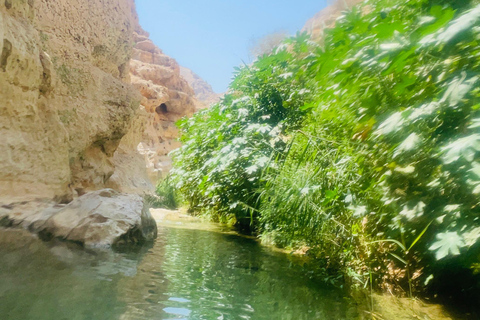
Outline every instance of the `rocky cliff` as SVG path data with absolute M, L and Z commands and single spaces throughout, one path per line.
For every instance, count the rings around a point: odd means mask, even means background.
M 0 137 L 0 204 L 43 198 L 66 202 L 89 191 L 110 187 L 121 191 L 139 193 L 152 191 L 152 181 L 169 169 L 170 161 L 167 154 L 179 145 L 177 141 L 178 131 L 173 122 L 186 115 L 190 115 L 203 105 L 194 98 L 194 91 L 180 75 L 180 68 L 175 60 L 165 55 L 148 38 L 148 34 L 140 28 L 132 0 L 56 0 L 4 0 L 0 7 Z M 147 176 L 146 163 L 149 168 Z
M 86 194 L 87 192 L 107 187 L 115 170 L 114 156 L 120 144 L 128 146 L 139 118 L 139 104 L 142 96 L 130 84 L 129 65 L 131 57 L 136 23 L 133 0 L 4 0 L 0 6 L 0 227 L 22 227 L 48 238 L 52 236 L 93 246 L 111 246 L 117 243 L 149 241 L 156 236 L 156 225 L 143 204 L 143 199 L 137 195 L 124 195 L 110 189 Z M 144 171 L 144 161 L 137 171 Z M 148 230 L 143 236 L 138 230 Z
M 0 201 L 27 200 L 37 198 L 55 198 L 66 202 L 74 195 L 103 187 L 114 171 L 112 157 L 134 116 L 140 100 L 138 93 L 129 84 L 129 62 L 132 48 L 134 25 L 132 18 L 133 2 L 128 0 L 107 0 L 97 1 L 71 0 L 4 0 L 0 5 L 0 137 Z
M 180 67 L 174 59 L 164 54 L 148 37 L 148 33 L 137 24 L 134 34 L 134 46 L 132 59 L 130 63 L 130 75 L 133 86 L 140 92 L 142 96 L 140 109 L 143 114 L 144 123 L 143 133 L 137 146 L 137 151 L 144 156 L 147 167 L 147 171 L 152 181 L 156 181 L 167 173 L 171 167 L 171 158 L 167 155 L 171 151 L 181 146 L 177 139 L 180 133 L 175 125 L 176 121 L 185 116 L 190 116 L 197 110 L 203 106 L 195 97 L 194 91 L 180 74 Z
M 180 74 L 188 83 L 193 89 L 196 97 L 203 105 L 203 107 L 208 107 L 213 104 L 217 103 L 220 99 L 221 95 L 214 92 L 210 84 L 206 82 L 206 81 L 189 69 L 181 66 L 180 69 Z

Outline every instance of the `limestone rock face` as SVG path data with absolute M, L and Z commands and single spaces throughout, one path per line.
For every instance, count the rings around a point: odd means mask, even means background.
M 304 27 L 303 26 L 302 32 L 305 31 L 310 34 L 312 39 L 316 41 L 320 41 L 323 37 L 323 32 L 325 28 L 330 28 L 335 24 L 335 20 L 340 16 L 342 11 L 355 5 L 365 0 L 336 0 L 329 6 L 315 14 L 315 16 L 308 20 Z
M 21 227 L 38 233 L 44 237 L 52 237 L 67 241 L 76 242 L 88 247 L 110 247 L 130 243 L 140 243 L 153 240 L 157 235 L 157 226 L 143 200 L 139 195 L 125 194 L 109 189 L 104 189 L 88 193 L 76 199 L 67 205 L 60 205 L 49 202 L 36 201 L 18 204 L 2 208 L 0 212 L 0 226 L 9 227 Z
M 166 55 L 148 38 L 148 34 L 137 25 L 134 34 L 134 44 L 133 55 L 130 65 L 130 72 L 131 84 L 142 94 L 141 108 L 144 113 L 144 131 L 137 147 L 138 152 L 143 155 L 147 164 L 147 171 L 152 181 L 156 181 L 167 173 L 171 168 L 171 160 L 168 153 L 181 146 L 177 139 L 179 135 L 179 129 L 174 125 L 176 121 L 185 116 L 190 116 L 197 110 L 203 107 L 203 104 L 196 99 L 194 91 L 187 82 L 180 74 L 180 67 L 174 59 Z
M 184 116 L 189 116 L 204 105 L 195 99 L 193 90 L 181 76 L 178 63 L 158 49 L 139 26 L 133 0 L 8 0 L 0 3 L 0 204 L 37 199 L 54 199 L 58 202 L 67 202 L 87 192 L 109 187 L 124 192 L 143 194 L 153 192 L 153 182 L 169 170 L 171 163 L 168 153 L 179 146 L 177 129 L 173 123 Z
M 115 167 L 115 171 L 106 184 L 107 187 L 126 193 L 139 194 L 150 194 L 154 192 L 153 182 L 147 174 L 145 157 L 137 151 L 137 147 L 142 140 L 148 119 L 148 115 L 143 106 L 140 106 L 135 115 L 133 120 L 128 128 L 127 134 L 122 138 L 118 147 L 114 154 L 112 161 Z
M 134 9 L 132 0 L 55 0 L 9 0 L 0 2 L 0 203 L 46 198 L 67 201 L 90 190 L 96 190 L 104 187 L 114 172 L 113 156 L 121 140 L 128 132 L 131 123 L 137 112 L 141 96 L 129 84 L 129 61 L 131 56 L 134 30 Z
M 180 74 L 188 83 L 193 89 L 195 93 L 196 98 L 202 103 L 203 103 L 204 107 L 208 107 L 213 104 L 219 102 L 221 95 L 214 92 L 210 84 L 208 83 L 199 76 L 189 69 L 181 66 L 180 69 Z

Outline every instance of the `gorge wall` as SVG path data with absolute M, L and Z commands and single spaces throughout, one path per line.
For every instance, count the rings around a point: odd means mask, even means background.
M 188 83 L 194 91 L 196 97 L 203 105 L 203 107 L 207 107 L 220 101 L 222 94 L 218 94 L 214 92 L 210 84 L 208 83 L 190 69 L 180 66 L 180 74 Z
M 152 182 L 165 176 L 171 168 L 172 162 L 168 155 L 170 151 L 180 147 L 179 136 L 179 131 L 175 124 L 176 121 L 185 116 L 190 116 L 204 105 L 195 98 L 195 93 L 186 80 L 181 77 L 179 64 L 172 58 L 166 55 L 149 39 L 149 35 L 137 23 L 134 33 L 134 43 L 133 54 L 130 64 L 130 71 L 131 83 L 142 95 L 140 109 L 143 121 L 143 131 L 136 146 L 137 153 L 142 155 L 147 166 L 147 172 Z
M 195 99 L 193 90 L 180 75 L 180 68 L 175 60 L 163 54 L 148 38 L 148 34 L 139 27 L 133 0 L 4 0 L 0 5 L 0 204 L 39 199 L 54 199 L 58 202 L 67 202 L 86 192 L 108 187 L 127 192 L 141 193 L 153 190 L 152 181 L 169 169 L 170 162 L 167 153 L 180 145 L 175 140 L 178 135 L 174 122 L 185 115 L 190 115 L 202 105 Z
M 134 26 L 132 16 L 133 2 L 125 0 L 84 1 L 80 0 L 5 0 L 0 5 L 0 42 L 1 48 L 0 69 L 0 202 L 44 198 L 54 198 L 60 201 L 68 201 L 75 195 L 103 187 L 115 170 L 111 159 L 135 114 L 141 96 L 128 83 L 129 76 L 128 69 L 132 46 Z

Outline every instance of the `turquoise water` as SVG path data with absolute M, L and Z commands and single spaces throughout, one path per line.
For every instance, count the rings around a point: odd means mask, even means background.
M 153 246 L 123 253 L 101 252 L 87 252 L 61 244 L 53 245 L 38 241 L 12 240 L 13 234 L 8 236 L 9 242 L 0 246 L 0 319 L 103 319 L 296 319 L 356 319 L 355 307 L 342 291 L 327 287 L 310 279 L 311 271 L 288 254 L 280 253 L 260 245 L 256 241 L 235 235 L 210 231 L 159 227 L 159 236 Z

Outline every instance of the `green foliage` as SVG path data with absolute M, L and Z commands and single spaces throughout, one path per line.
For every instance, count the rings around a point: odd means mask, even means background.
M 407 269 L 410 290 L 413 271 L 417 270 L 417 286 L 456 267 L 477 270 L 480 254 L 480 156 L 480 6 L 475 1 L 377 0 L 353 9 L 338 19 L 335 27 L 326 31 L 322 47 L 311 43 L 305 35 L 298 35 L 275 50 L 273 54 L 261 57 L 252 65 L 239 68 L 228 95 L 217 105 L 181 122 L 183 146 L 176 156 L 175 183 L 195 209 L 221 216 L 234 216 L 238 222 L 250 225 L 262 236 L 283 245 L 305 246 L 323 262 L 324 271 L 340 270 L 357 275 L 362 283 L 370 277 L 382 281 L 395 269 Z
M 171 178 L 168 176 L 157 183 L 156 190 L 156 196 L 147 196 L 146 200 L 151 207 L 156 208 L 177 209 L 181 202 L 181 197 L 171 182 Z
M 219 104 L 198 113 L 191 118 L 182 120 L 179 124 L 183 132 L 182 138 L 183 146 L 175 156 L 177 167 L 173 172 L 178 187 L 189 200 L 194 210 L 209 210 L 224 218 L 234 217 L 240 225 L 249 227 L 256 216 L 258 207 L 258 191 L 264 183 L 260 178 L 261 174 L 266 168 L 275 165 L 275 159 L 280 160 L 288 144 L 285 133 L 290 129 L 298 126 L 303 113 L 299 109 L 310 94 L 305 89 L 300 75 L 308 58 L 303 55 L 289 52 L 286 46 L 270 56 L 264 56 L 252 65 L 238 68 L 230 91 Z M 290 45 L 295 47 L 305 45 L 306 37 L 293 40 Z

